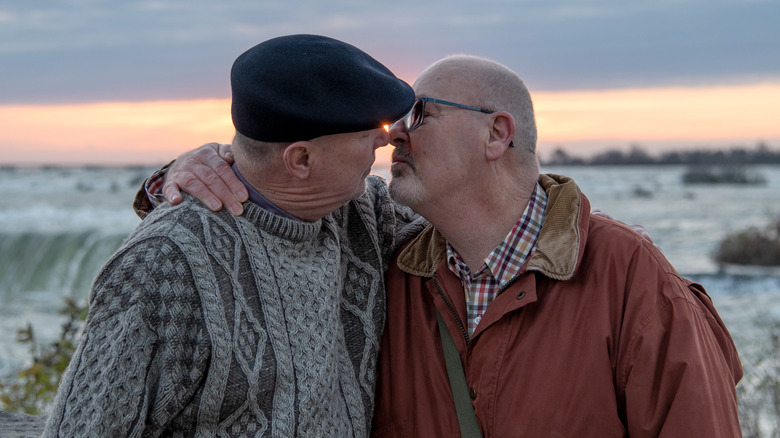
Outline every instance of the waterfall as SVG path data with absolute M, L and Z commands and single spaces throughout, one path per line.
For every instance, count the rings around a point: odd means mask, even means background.
M 108 234 L 92 230 L 50 233 L 42 232 L 0 232 L 0 293 L 14 295 L 27 292 L 52 291 L 85 291 L 89 289 L 94 278 L 102 266 L 120 245 L 127 235 L 122 233 Z

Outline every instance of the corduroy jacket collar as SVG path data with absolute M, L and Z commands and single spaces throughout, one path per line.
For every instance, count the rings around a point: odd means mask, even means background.
M 556 280 L 566 280 L 572 277 L 581 258 L 586 238 L 590 207 L 589 202 L 572 179 L 564 176 L 551 174 L 541 174 L 538 181 L 548 196 L 545 221 L 543 225 L 533 254 L 526 263 L 524 270 L 534 270 Z M 446 240 L 434 226 L 430 225 L 401 250 L 397 260 L 399 268 L 409 274 L 422 277 L 432 277 L 434 273 L 446 255 Z

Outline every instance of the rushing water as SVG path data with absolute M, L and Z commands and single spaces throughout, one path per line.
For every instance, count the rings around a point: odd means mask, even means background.
M 29 361 L 25 347 L 15 342 L 17 330 L 31 323 L 42 340 L 53 339 L 59 332 L 62 319 L 57 312 L 63 305 L 63 297 L 70 297 L 85 301 L 92 281 L 102 265 L 140 221 L 132 212 L 131 201 L 143 178 L 154 170 L 147 168 L 7 168 L 0 168 L 0 375 L 5 375 Z
M 92 280 L 102 265 L 140 221 L 132 211 L 131 201 L 143 178 L 151 173 L 152 168 L 0 168 L 0 375 L 5 375 L 29 361 L 25 348 L 14 341 L 16 330 L 31 323 L 42 340 L 57 336 L 62 318 L 56 314 L 65 296 L 86 300 Z M 642 224 L 651 234 L 655 242 L 681 273 L 703 284 L 708 290 L 737 342 L 746 365 L 763 341 L 753 322 L 758 318 L 780 317 L 780 270 L 722 272 L 710 255 L 726 234 L 752 226 L 764 227 L 780 215 L 780 166 L 750 169 L 766 177 L 767 184 L 754 186 L 720 185 L 685 185 L 681 183 L 684 167 L 568 167 L 544 168 L 544 172 L 563 174 L 574 178 L 591 201 L 592 208 L 601 209 L 627 224 Z M 388 177 L 387 168 L 374 168 L 379 174 Z

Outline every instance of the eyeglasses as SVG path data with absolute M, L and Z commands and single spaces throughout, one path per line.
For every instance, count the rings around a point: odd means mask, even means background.
M 407 131 L 411 131 L 416 129 L 424 122 L 425 104 L 428 102 L 451 106 L 458 108 L 479 112 L 487 114 L 491 114 L 495 111 L 486 109 L 452 102 L 433 98 L 424 97 L 422 98 L 418 98 L 411 109 L 402 119 L 404 126 Z M 510 142 L 509 147 L 513 147 L 514 146 L 512 142 Z
M 492 114 L 494 111 L 486 109 L 470 106 L 433 98 L 422 97 L 424 98 L 418 98 L 411 109 L 402 119 L 405 127 L 407 131 L 411 131 L 419 127 L 423 122 L 426 102 L 436 103 L 474 111 L 476 111 L 488 114 Z

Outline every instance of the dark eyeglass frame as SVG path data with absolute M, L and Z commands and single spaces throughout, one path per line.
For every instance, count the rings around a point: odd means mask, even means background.
M 402 121 L 406 130 L 408 131 L 412 131 L 416 129 L 423 123 L 425 110 L 425 104 L 428 102 L 440 104 L 468 110 L 475 111 L 487 114 L 491 114 L 496 111 L 462 104 L 439 99 L 426 97 L 422 97 L 415 100 L 414 104 L 408 113 L 402 117 Z M 419 103 L 419 119 L 415 121 L 415 109 L 418 108 Z M 510 142 L 509 147 L 513 147 L 514 146 L 512 142 Z

